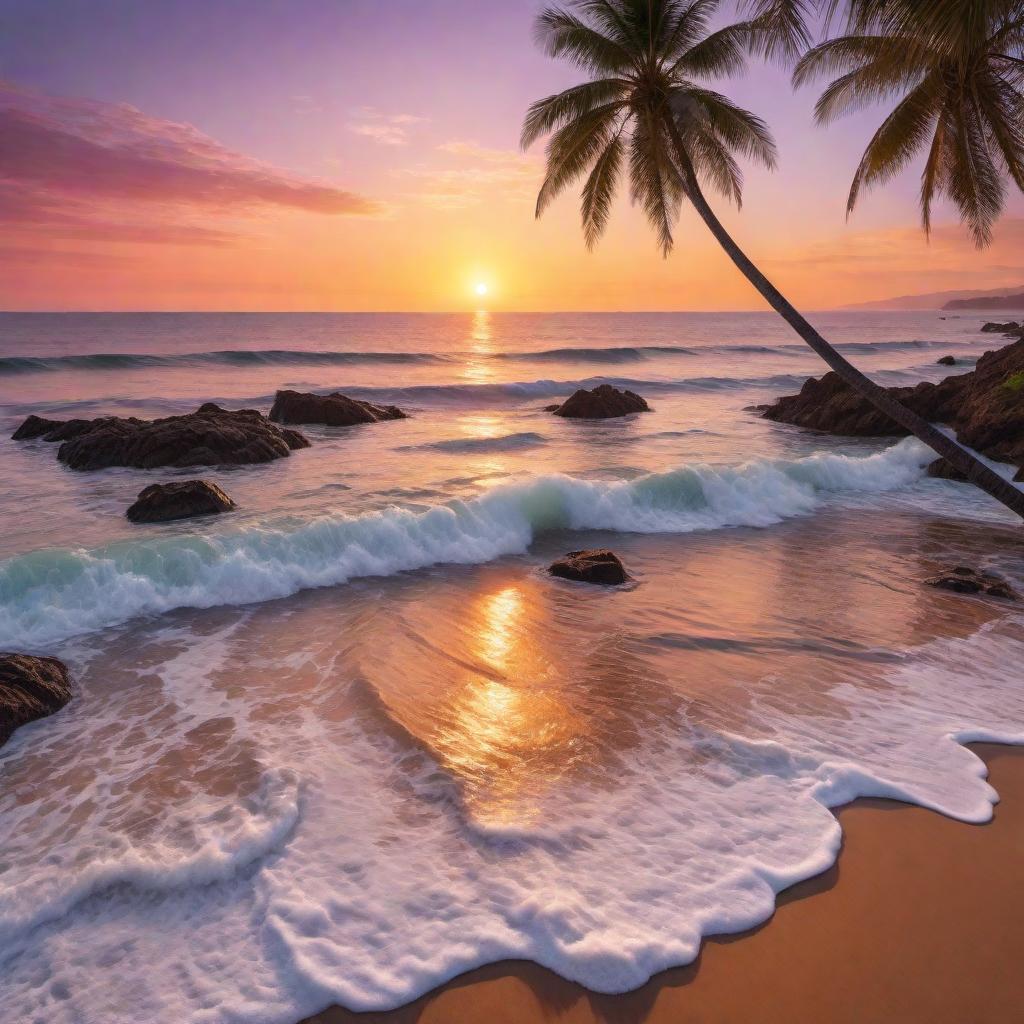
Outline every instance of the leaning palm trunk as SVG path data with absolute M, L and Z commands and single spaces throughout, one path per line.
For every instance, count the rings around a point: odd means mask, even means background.
M 809 347 L 815 351 L 838 376 L 881 411 L 928 446 L 963 474 L 967 479 L 1024 519 L 1024 492 L 997 474 L 966 449 L 895 399 L 884 389 L 872 381 L 835 350 L 793 306 L 742 251 L 723 226 L 703 195 L 696 173 L 672 115 L 667 111 L 663 117 L 683 179 L 685 193 L 709 229 L 733 262 L 775 311 L 782 316 Z

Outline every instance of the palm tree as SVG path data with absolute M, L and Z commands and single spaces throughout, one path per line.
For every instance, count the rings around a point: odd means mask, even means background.
M 905 169 L 915 156 L 926 153 L 920 196 L 923 226 L 930 231 L 932 201 L 939 195 L 951 199 L 980 249 L 991 242 L 992 228 L 1005 206 L 1008 179 L 1024 191 L 1024 1 L 1010 0 L 857 0 L 848 16 L 848 33 L 811 48 L 797 63 L 793 78 L 796 87 L 820 78 L 831 78 L 815 106 L 815 118 L 821 125 L 867 105 L 899 99 L 868 144 L 854 176 L 846 208 L 851 214 L 863 188 L 887 181 Z
M 588 246 L 594 246 L 607 224 L 612 200 L 624 168 L 628 169 L 632 198 L 642 206 L 666 256 L 673 246 L 672 232 L 682 201 L 688 199 L 732 261 L 770 305 L 841 378 L 892 419 L 930 446 L 972 481 L 1024 519 L 1024 493 L 1000 477 L 961 446 L 899 403 L 838 353 L 792 305 L 742 251 L 718 219 L 704 195 L 702 182 L 739 204 L 743 179 L 736 158 L 743 155 L 770 168 L 775 164 L 775 146 L 764 122 L 698 82 L 731 74 L 743 69 L 749 48 L 768 49 L 766 24 L 761 18 L 708 31 L 722 0 L 569 0 L 566 6 L 547 7 L 536 19 L 536 40 L 550 56 L 566 58 L 587 74 L 589 80 L 532 104 L 525 117 L 521 140 L 523 148 L 548 135 L 546 174 L 537 199 L 538 217 L 561 191 L 587 173 L 582 190 L 583 231 Z M 815 0 L 773 0 L 792 9 L 809 10 Z M 767 10 L 771 0 L 756 0 Z

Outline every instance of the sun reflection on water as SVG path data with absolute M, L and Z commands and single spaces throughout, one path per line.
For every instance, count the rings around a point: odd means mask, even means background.
M 463 379 L 472 383 L 487 383 L 495 380 L 496 374 L 492 363 L 495 350 L 493 343 L 491 312 L 485 310 L 478 310 L 472 316 L 469 340 L 469 355 L 462 371 Z

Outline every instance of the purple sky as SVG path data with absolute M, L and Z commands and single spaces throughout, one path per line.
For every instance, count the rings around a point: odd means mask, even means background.
M 109 308 L 188 305 L 220 308 L 452 308 L 463 300 L 469 278 L 483 275 L 493 282 L 496 309 L 613 304 L 625 308 L 757 307 L 757 300 L 714 251 L 701 226 L 683 216 L 680 253 L 663 264 L 639 215 L 624 203 L 599 254 L 588 256 L 579 237 L 576 196 L 566 196 L 539 226 L 530 211 L 540 163 L 515 152 L 520 122 L 528 102 L 578 80 L 574 71 L 539 54 L 530 37 L 535 0 L 173 0 L 0 0 L 0 77 L 25 96 L 0 130 L 0 176 L 11 186 L 0 213 L 21 202 L 26 181 L 37 202 L 89 221 L 97 262 L 88 273 L 87 242 L 51 221 L 20 230 L 5 243 L 19 254 L 35 252 L 0 303 L 78 307 L 99 290 Z M 1024 262 L 1011 255 L 1022 237 L 1020 196 L 1013 200 L 1001 246 L 977 256 L 952 227 L 929 249 L 915 232 L 917 171 L 865 199 L 848 226 L 843 213 L 852 170 L 880 114 L 868 111 L 823 131 L 810 122 L 813 91 L 793 95 L 783 71 L 755 65 L 746 77 L 727 84 L 730 96 L 770 121 L 782 154 L 777 173 L 749 172 L 743 215 L 726 217 L 743 244 L 804 302 L 822 293 L 830 302 L 946 287 L 984 287 L 1024 281 Z M 81 119 L 84 99 L 104 113 L 53 158 L 53 136 L 27 147 L 26 114 L 50 102 L 49 116 Z M 126 103 L 146 126 L 114 168 L 96 174 L 93 159 L 108 144 L 102 132 L 121 131 Z M 204 196 L 194 146 L 217 150 L 217 174 L 233 178 Z M 139 152 L 155 146 L 182 145 L 159 175 L 138 172 Z M 182 262 L 181 230 L 209 239 L 211 251 Z M 129 253 L 125 219 L 137 231 L 140 218 L 154 240 Z M 324 193 L 301 217 L 286 193 Z M 232 187 L 253 207 L 244 218 L 223 199 Z M 134 190 L 145 189 L 152 201 L 141 215 L 133 212 Z M 248 163 L 264 181 L 238 183 Z M 125 186 L 121 193 L 97 185 L 114 176 Z M 831 269 L 827 280 L 814 283 L 815 263 Z M 234 237 L 259 240 L 259 246 L 231 244 Z M 551 282 L 556 271 L 565 274 L 560 293 Z M 65 98 L 58 114 L 47 96 Z M 625 282 L 622 268 L 642 268 Z M 872 252 L 890 253 L 876 266 Z M 54 180 L 40 182 L 43 166 Z

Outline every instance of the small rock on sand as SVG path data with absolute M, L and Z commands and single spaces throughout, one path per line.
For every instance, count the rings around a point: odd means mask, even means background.
M 994 574 L 980 571 L 968 567 L 958 566 L 928 578 L 924 582 L 928 585 L 964 594 L 981 594 L 1011 600 L 1017 600 L 1019 596 L 1006 580 Z
M 563 558 L 554 561 L 548 569 L 551 574 L 561 578 L 582 582 L 605 585 L 618 585 L 627 581 L 628 577 L 621 560 L 609 549 L 593 549 L 568 552 Z

